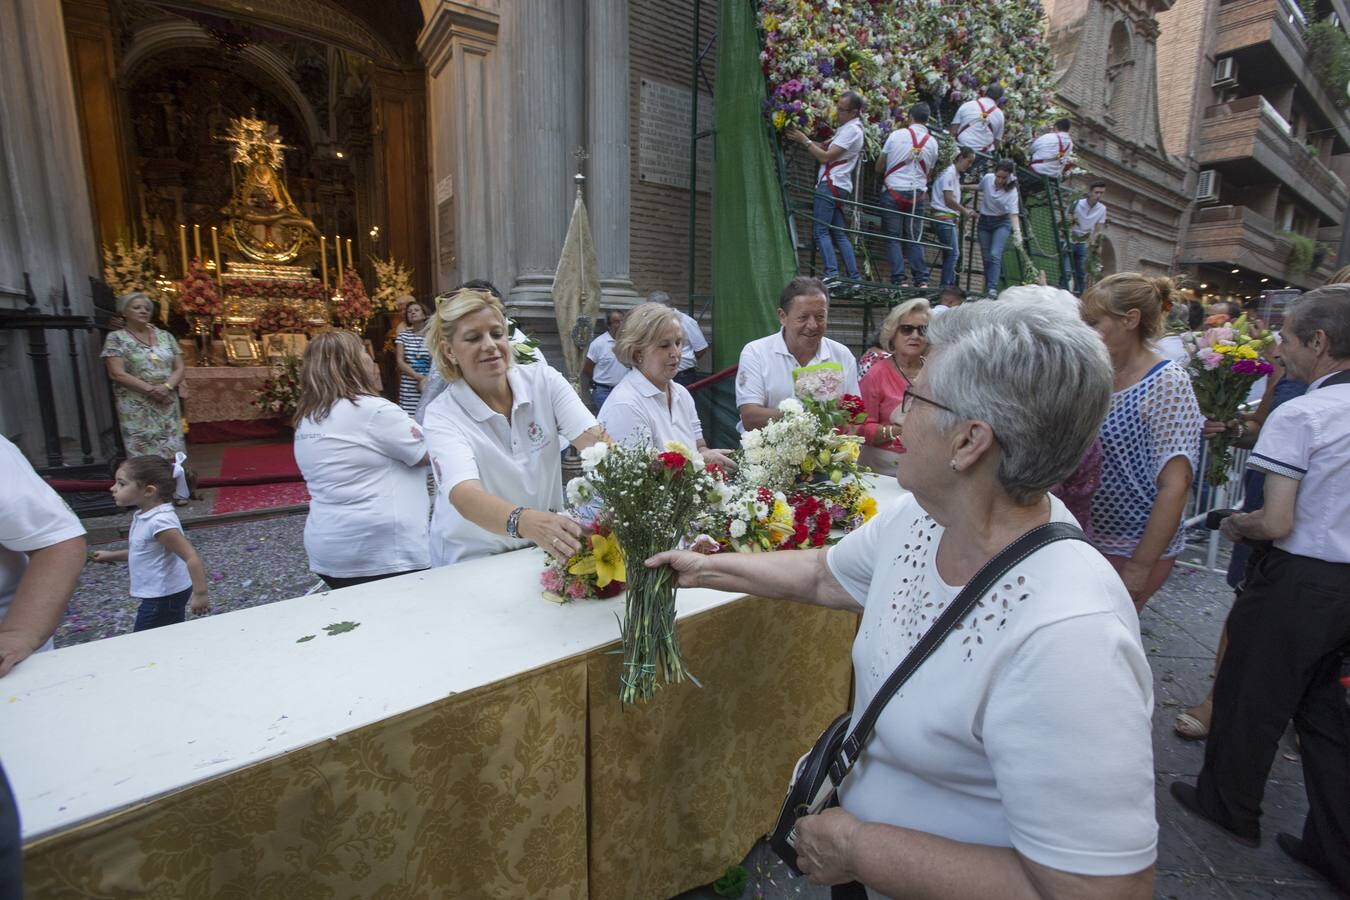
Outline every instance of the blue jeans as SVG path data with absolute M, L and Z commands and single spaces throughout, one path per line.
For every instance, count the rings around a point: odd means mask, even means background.
M 599 411 L 607 398 L 614 389 L 615 385 L 603 385 L 592 382 L 592 398 L 595 411 Z
M 161 597 L 142 599 L 135 621 L 133 631 L 140 631 L 180 623 L 185 620 L 186 606 L 191 594 L 191 587 L 174 594 Z
M 821 255 L 825 276 L 838 276 L 839 268 L 831 238 L 831 232 L 838 245 L 846 273 L 850 279 L 861 279 L 853 248 L 845 229 L 844 202 L 851 200 L 851 192 L 839 191 L 837 197 L 831 193 L 828 183 L 820 182 L 816 187 L 813 198 L 813 237 Z
M 889 190 L 883 190 L 879 199 L 880 205 L 885 211 L 881 216 L 884 230 L 889 236 L 885 246 L 890 267 L 892 284 L 900 284 L 905 278 L 905 260 L 907 260 L 916 285 L 927 281 L 930 271 L 923 257 L 921 241 L 923 236 L 923 221 L 920 217 L 925 215 L 927 211 L 925 191 L 904 191 L 896 192 L 903 199 L 913 203 L 907 210 L 898 202 Z
M 1075 293 L 1080 295 L 1085 292 L 1087 275 L 1086 270 L 1086 263 L 1089 246 L 1087 242 L 1074 242 L 1070 244 L 1073 273 L 1075 281 Z
M 996 294 L 999 288 L 1004 250 L 1011 231 L 1011 216 L 1007 214 L 999 216 L 991 216 L 980 214 L 977 232 L 983 262 L 986 294 Z
M 959 220 L 951 219 L 937 219 L 934 224 L 935 234 L 938 242 L 945 248 L 942 252 L 942 272 L 939 288 L 951 287 L 956 285 L 957 274 L 957 267 L 960 257 L 960 237 L 958 225 Z

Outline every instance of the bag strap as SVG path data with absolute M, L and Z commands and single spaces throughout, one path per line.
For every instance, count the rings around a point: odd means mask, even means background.
M 1322 388 L 1337 385 L 1341 385 L 1350 383 L 1350 370 L 1342 370 L 1323 381 L 1318 387 Z
M 941 644 L 957 624 L 963 620 L 979 599 L 1014 567 L 1045 546 L 1066 539 L 1087 540 L 1079 527 L 1068 523 L 1051 522 L 1032 529 L 1008 545 L 982 567 L 934 622 L 873 697 L 842 744 L 837 757 L 830 765 L 829 777 L 836 789 L 856 762 L 864 745 L 869 738 L 884 707 L 919 667 Z

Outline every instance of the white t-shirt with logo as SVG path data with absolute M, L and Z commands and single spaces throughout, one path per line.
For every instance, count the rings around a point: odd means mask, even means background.
M 839 127 L 830 141 L 828 147 L 841 147 L 845 152 L 829 164 L 820 164 L 818 168 L 818 183 L 826 181 L 827 171 L 830 183 L 840 192 L 851 192 L 853 188 L 853 173 L 864 143 L 864 133 L 860 118 L 855 118 Z
M 397 405 L 381 397 L 363 396 L 358 401 L 338 400 L 321 423 L 306 417 L 295 430 L 294 453 L 312 499 L 303 537 L 312 572 L 346 579 L 423 569 L 429 566 L 426 470 L 418 465 L 427 452 L 422 431 L 408 414 Z
M 1100 201 L 1093 205 L 1089 205 L 1087 198 L 1082 198 L 1074 205 L 1074 225 L 1072 229 L 1072 237 L 1079 242 L 1085 241 L 1095 227 L 1105 222 L 1107 214 L 1106 204 Z
M 149 599 L 166 597 L 191 588 L 191 578 L 185 561 L 157 540 L 157 535 L 163 532 L 175 530 L 182 532 L 182 526 L 172 504 L 166 502 L 144 511 L 137 511 L 133 516 L 128 535 L 128 565 L 131 596 L 138 599 Z
M 919 123 L 903 128 L 897 128 L 891 132 L 883 146 L 887 174 L 884 179 L 885 188 L 896 191 L 922 191 L 927 189 L 930 174 L 937 163 L 939 152 L 938 142 L 929 133 L 927 128 Z
M 951 192 L 959 204 L 960 196 L 960 183 L 959 174 L 954 163 L 942 171 L 935 180 L 932 187 L 930 206 L 934 213 L 944 213 L 952 215 L 958 215 L 960 211 L 949 207 L 945 201 L 945 193 Z
M 952 128 L 960 145 L 981 152 L 987 152 L 1000 139 L 1004 131 L 1005 119 L 1004 114 L 995 101 L 985 97 L 964 102 L 958 109 L 952 123 Z
M 873 734 L 841 790 L 841 806 L 865 822 L 883 822 L 963 842 L 1013 848 L 1036 863 L 1072 873 L 1099 876 L 1134 874 L 1155 862 L 1157 841 L 1151 728 L 1152 676 L 1141 643 L 1137 616 L 1123 583 L 1105 559 L 1086 542 L 1069 540 L 1052 543 L 1012 569 L 919 668 L 882 711 Z M 827 551 L 830 572 L 864 610 L 852 653 L 855 683 L 854 712 L 859 713 L 960 588 L 940 579 L 934 559 L 944 530 L 909 496 Z M 1051 497 L 1052 521 L 1074 522 L 1063 503 Z
M 694 401 L 686 387 L 674 381 L 669 383 L 670 398 L 638 370 L 634 368 L 609 396 L 599 412 L 598 418 L 608 434 L 621 444 L 662 448 L 667 441 L 677 441 L 694 450 L 702 437 L 701 426 Z
M 587 349 L 586 358 L 594 364 L 591 380 L 593 384 L 613 387 L 619 383 L 630 370 L 618 361 L 614 353 L 615 338 L 606 330 L 593 339 Z
M 530 542 L 488 532 L 463 517 L 449 501 L 449 492 L 460 483 L 476 479 L 486 492 L 516 505 L 538 510 L 560 510 L 564 507 L 560 449 L 597 423 L 565 378 L 551 367 L 536 364 L 509 368 L 507 374 L 513 396 L 510 420 L 493 410 L 461 379 L 454 382 L 427 408 L 424 425 L 437 486 L 431 526 L 431 564 L 438 566 L 528 546 Z
M 0 492 L 0 623 L 6 614 L 28 565 L 28 553 L 85 535 L 85 529 L 66 503 L 35 471 L 21 451 L 10 441 L 0 435 L 0 476 L 4 479 L 5 489 Z M 49 639 L 40 650 L 50 649 L 52 645 Z
M 740 355 L 736 383 L 736 403 L 738 407 L 748 404 L 756 404 L 776 409 L 779 403 L 795 394 L 793 370 L 802 366 L 788 349 L 781 329 L 775 333 L 746 344 Z M 806 365 L 814 365 L 823 362 L 834 362 L 840 365 L 844 374 L 842 393 L 860 395 L 857 361 L 847 347 L 827 337 L 822 337 L 817 352 Z M 744 432 L 744 422 L 737 422 L 738 431 Z

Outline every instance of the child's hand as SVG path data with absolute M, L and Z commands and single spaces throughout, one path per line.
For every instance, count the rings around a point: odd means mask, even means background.
M 96 563 L 112 563 L 117 561 L 112 558 L 111 551 L 94 551 L 89 554 L 89 561 Z
M 202 616 L 208 614 L 209 610 L 207 590 L 195 591 L 191 594 L 190 605 L 190 609 L 194 616 Z

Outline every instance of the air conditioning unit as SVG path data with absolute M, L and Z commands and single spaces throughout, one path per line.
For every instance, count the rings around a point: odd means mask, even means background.
M 1195 197 L 1196 203 L 1209 203 L 1216 202 L 1219 198 L 1219 188 L 1220 178 L 1217 170 L 1203 170 L 1199 172 Z
M 1215 65 L 1211 87 L 1218 88 L 1237 86 L 1237 66 L 1232 56 L 1217 58 Z

